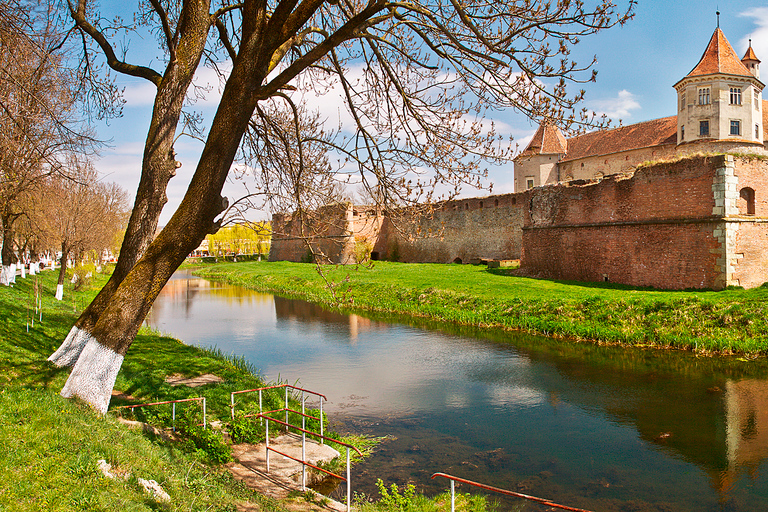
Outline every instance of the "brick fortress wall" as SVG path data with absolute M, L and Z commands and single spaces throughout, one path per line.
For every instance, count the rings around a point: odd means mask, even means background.
M 521 253 L 523 204 L 519 199 L 520 194 L 505 194 L 491 196 L 442 202 L 427 210 L 401 209 L 386 217 L 373 250 L 375 258 L 407 262 L 427 262 L 444 263 L 459 262 L 466 263 L 482 259 L 489 260 L 518 259 Z
M 632 176 L 610 176 L 598 182 L 571 182 L 531 190 L 523 227 L 523 250 L 521 266 L 528 275 L 579 281 L 609 281 L 632 285 L 671 289 L 700 288 L 721 288 L 730 284 L 755 286 L 767 280 L 765 271 L 766 225 L 760 218 L 762 210 L 752 215 L 740 215 L 738 199 L 740 190 L 750 183 L 761 193 L 768 191 L 766 184 L 757 182 L 766 179 L 766 164 L 758 160 L 749 161 L 722 155 L 710 157 L 700 156 L 638 168 Z M 764 198 L 754 206 L 763 209 L 768 205 Z

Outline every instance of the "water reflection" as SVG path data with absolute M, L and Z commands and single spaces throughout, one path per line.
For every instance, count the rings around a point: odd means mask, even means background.
M 212 346 L 247 357 L 270 379 L 281 378 L 327 394 L 329 413 L 346 428 L 378 435 L 395 435 L 374 457 L 357 468 L 356 489 L 375 495 L 375 478 L 402 483 L 413 481 L 428 492 L 442 490 L 446 483 L 429 480 L 431 473 L 441 471 L 597 510 L 768 510 L 768 366 L 766 362 L 694 357 L 688 354 L 611 348 L 564 343 L 546 338 L 427 324 L 420 320 L 365 317 L 328 312 L 317 306 L 198 279 L 180 276 L 168 283 L 147 321 L 193 344 Z

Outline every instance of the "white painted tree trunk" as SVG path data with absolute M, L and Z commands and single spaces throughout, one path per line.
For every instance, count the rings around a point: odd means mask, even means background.
M 9 276 L 10 267 L 8 266 L 2 266 L 1 270 L 0 271 L 0 284 L 8 286 L 10 285 Z
M 25 269 L 26 268 L 24 263 L 23 262 L 20 266 L 20 268 L 21 278 L 24 279 L 26 278 L 26 274 Z
M 86 334 L 86 342 L 61 393 L 62 397 L 69 398 L 76 396 L 87 402 L 92 407 L 102 414 L 106 414 L 110 402 L 112 389 L 123 360 L 123 356 L 110 349 L 99 344 L 95 338 Z
M 52 363 L 59 367 L 69 367 L 74 366 L 82 352 L 87 342 L 91 337 L 88 332 L 80 329 L 76 326 L 73 326 L 62 344 L 48 359 Z
M 56 289 L 55 298 L 60 301 L 63 299 L 63 284 L 59 284 Z
M 10 265 L 9 276 L 9 283 L 15 284 L 16 280 L 16 271 L 17 267 L 15 263 Z

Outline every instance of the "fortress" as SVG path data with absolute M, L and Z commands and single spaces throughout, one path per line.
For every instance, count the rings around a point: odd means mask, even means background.
M 360 252 L 370 250 L 371 259 L 388 259 L 406 262 L 461 262 L 520 259 L 522 273 L 529 276 L 582 281 L 606 281 L 668 289 L 702 288 L 719 289 L 733 285 L 753 288 L 768 281 L 768 158 L 766 126 L 768 107 L 762 97 L 764 85 L 759 78 L 759 60 L 750 46 L 741 60 L 718 27 L 695 68 L 674 85 L 678 99 L 674 116 L 566 138 L 554 124 L 543 121 L 528 146 L 514 160 L 515 193 L 448 201 L 425 207 L 383 212 L 373 207 L 337 204 L 316 211 L 311 219 L 273 214 L 271 260 L 303 261 L 314 253 L 332 263 L 353 263 Z

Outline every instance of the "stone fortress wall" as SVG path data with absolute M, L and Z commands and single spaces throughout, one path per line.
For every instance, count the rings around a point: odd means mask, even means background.
M 524 192 L 442 202 L 428 212 L 404 209 L 386 213 L 349 204 L 329 208 L 318 225 L 312 227 L 311 243 L 322 249 L 331 263 L 354 263 L 354 245 L 364 240 L 372 246 L 371 259 L 389 259 L 403 262 L 468 263 L 480 260 L 521 259 L 521 272 L 531 276 L 581 281 L 604 281 L 666 289 L 704 288 L 717 290 L 730 285 L 755 287 L 768 280 L 768 161 L 720 155 L 683 157 L 678 160 L 647 165 L 631 171 L 592 180 L 576 180 L 534 188 Z M 303 261 L 307 253 L 307 244 L 296 230 L 298 225 L 275 215 L 271 260 Z

